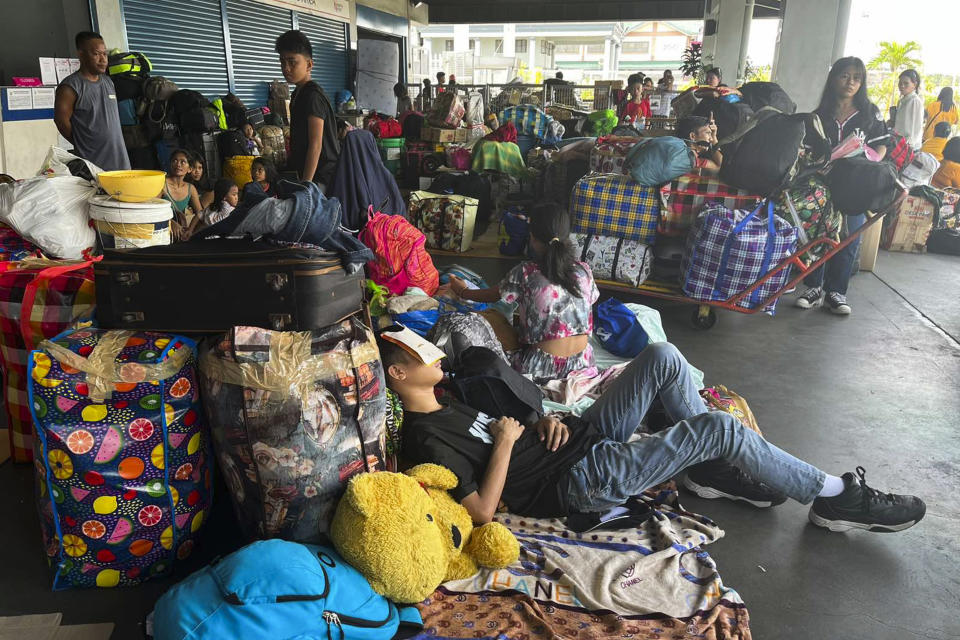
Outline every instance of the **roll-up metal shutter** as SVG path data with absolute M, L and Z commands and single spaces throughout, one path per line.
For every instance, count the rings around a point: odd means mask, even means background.
M 229 25 L 236 94 L 250 108 L 267 105 L 268 99 L 268 83 L 276 79 L 283 80 L 278 56 L 274 49 L 276 38 L 293 27 L 291 11 L 247 0 L 226 0 L 227 14 Z
M 312 75 L 313 79 L 319 83 L 333 102 L 335 93 L 347 87 L 348 62 L 347 51 L 347 27 L 345 23 L 323 18 L 318 16 L 298 12 L 299 28 L 310 40 L 313 48 L 314 69 Z
M 173 81 L 181 88 L 197 90 L 210 98 L 227 93 L 229 85 L 219 0 L 123 0 L 123 12 L 130 50 L 144 52 L 153 63 L 153 75 L 161 75 Z

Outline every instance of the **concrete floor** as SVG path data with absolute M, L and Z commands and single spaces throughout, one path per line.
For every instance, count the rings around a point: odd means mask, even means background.
M 768 439 L 830 472 L 839 474 L 861 464 L 875 488 L 920 494 L 928 504 L 926 520 L 903 534 L 832 534 L 806 523 L 807 508 L 792 502 L 767 511 L 685 496 L 685 506 L 714 518 L 726 531 L 726 537 L 708 548 L 718 563 L 725 582 L 739 591 L 750 609 L 754 637 L 760 640 L 880 640 L 960 638 L 960 575 L 957 571 L 960 530 L 960 399 L 960 257 L 881 253 L 876 276 L 865 272 L 853 278 L 849 297 L 855 313 L 842 319 L 821 311 L 798 311 L 786 299 L 775 318 L 721 312 L 718 324 L 708 332 L 689 327 L 690 306 L 637 299 L 661 309 L 668 336 L 712 382 L 723 383 L 747 397 Z M 29 466 L 0 465 L 0 593 L 0 615 L 63 611 L 65 624 L 116 621 L 115 640 L 142 637 L 139 624 L 159 594 L 181 576 L 238 545 L 227 501 L 220 500 L 206 532 L 206 544 L 176 577 L 127 590 L 50 592 L 33 508 Z M 483 260 L 462 262 L 494 280 L 509 264 Z

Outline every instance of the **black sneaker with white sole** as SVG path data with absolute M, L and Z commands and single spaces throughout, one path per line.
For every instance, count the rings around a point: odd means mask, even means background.
M 795 300 L 795 306 L 802 309 L 809 309 L 821 306 L 823 302 L 823 289 L 819 287 L 811 287 Z
M 845 295 L 835 292 L 831 292 L 826 295 L 826 305 L 832 313 L 839 315 L 851 315 L 852 310 L 846 299 Z
M 786 501 L 786 495 L 773 489 L 762 483 L 757 481 L 738 468 L 722 460 L 715 460 L 695 465 L 687 469 L 683 484 L 686 488 L 702 498 L 709 499 L 725 498 L 748 503 L 756 507 L 763 508 L 779 505 Z
M 836 532 L 856 529 L 879 532 L 896 532 L 910 528 L 925 516 L 925 503 L 919 498 L 914 496 L 883 493 L 866 485 L 864 467 L 857 467 L 856 473 L 845 473 L 842 477 L 846 487 L 842 493 L 834 497 L 814 499 L 809 512 L 809 519 L 813 524 Z

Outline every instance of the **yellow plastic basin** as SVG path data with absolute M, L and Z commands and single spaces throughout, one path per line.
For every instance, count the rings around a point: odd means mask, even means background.
M 163 190 L 166 173 L 162 171 L 146 170 L 124 170 L 122 171 L 110 171 L 100 173 L 98 177 L 100 185 L 111 197 L 124 202 L 142 202 L 158 197 Z

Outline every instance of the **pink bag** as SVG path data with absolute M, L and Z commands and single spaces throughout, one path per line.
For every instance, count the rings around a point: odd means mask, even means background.
M 428 125 L 440 128 L 459 128 L 463 120 L 465 109 L 459 97 L 455 91 L 446 91 L 437 98 L 434 103 L 433 109 L 428 118 Z
M 461 146 L 448 146 L 446 151 L 447 163 L 449 167 L 456 170 L 465 171 L 470 170 L 472 162 L 472 156 L 471 151 Z
M 369 277 L 377 284 L 387 287 L 392 294 L 401 295 L 410 287 L 419 287 L 428 295 L 432 296 L 439 287 L 439 274 L 425 248 L 425 235 L 401 215 L 388 215 L 381 212 L 374 212 L 372 205 L 368 212 L 368 222 L 360 235 L 360 240 L 373 251 L 375 258 L 367 263 Z

